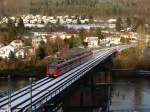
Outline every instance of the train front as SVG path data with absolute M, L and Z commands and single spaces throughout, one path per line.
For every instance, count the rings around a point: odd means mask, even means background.
M 57 66 L 50 64 L 47 66 L 46 72 L 46 76 L 49 77 L 57 77 L 58 75 L 58 73 Z

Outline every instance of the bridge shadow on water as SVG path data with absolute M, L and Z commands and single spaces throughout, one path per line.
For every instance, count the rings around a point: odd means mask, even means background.
M 73 84 L 74 85 L 70 87 L 65 90 L 62 94 L 58 96 L 50 102 L 43 106 L 44 108 L 43 112 L 84 112 L 108 112 L 109 110 L 110 99 L 112 88 L 111 89 L 112 79 L 111 68 L 112 64 L 111 62 L 111 58 L 107 60 L 98 65 L 97 67 L 93 68 L 90 72 L 85 75 L 78 81 Z

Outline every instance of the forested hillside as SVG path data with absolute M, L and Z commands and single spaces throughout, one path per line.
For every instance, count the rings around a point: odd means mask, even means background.
M 28 12 L 35 14 L 53 15 L 61 15 L 68 14 L 72 15 L 75 14 L 91 16 L 91 15 L 95 17 L 101 17 L 116 16 L 120 15 L 125 16 L 131 16 L 135 15 L 144 16 L 148 17 L 150 15 L 149 10 L 150 10 L 149 3 L 150 5 L 150 0 L 1 0 L 0 9 L 0 15 L 8 15 L 15 14 L 17 15 L 25 13 L 30 13 Z

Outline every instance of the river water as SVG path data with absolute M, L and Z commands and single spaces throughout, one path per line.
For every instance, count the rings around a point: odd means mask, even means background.
M 110 110 L 118 110 L 123 111 L 136 110 L 138 112 L 150 112 L 150 77 L 137 77 L 139 78 L 131 77 L 133 78 L 129 77 L 128 78 L 124 78 L 114 79 L 112 87 L 113 89 L 111 97 Z
M 6 78 L 2 77 L 0 77 L 0 97 L 2 97 L 8 94 L 8 91 L 11 90 L 12 92 L 24 87 L 30 84 L 29 78 L 10 78 L 8 82 L 8 78 L 4 77 Z M 40 77 L 38 78 L 33 78 L 33 79 L 32 83 L 36 82 L 35 81 L 40 79 Z
M 131 76 L 125 77 L 111 77 L 110 73 L 109 72 L 105 73 L 101 72 L 94 73 L 96 72 L 88 74 L 88 77 L 83 78 L 80 82 L 80 83 L 75 86 L 73 90 L 72 90 L 64 96 L 59 100 L 58 104 L 62 103 L 61 104 L 59 111 L 66 112 L 101 112 L 101 111 L 105 112 L 109 111 L 116 112 L 150 112 L 150 77 L 129 77 Z M 25 79 L 12 79 L 11 82 L 11 87 L 14 89 L 18 89 L 23 87 L 29 84 L 29 79 L 27 78 Z M 0 90 L 7 90 L 8 86 L 7 79 L 0 79 Z M 105 79 L 103 74 L 107 74 L 106 75 Z M 37 80 L 39 79 L 34 79 Z

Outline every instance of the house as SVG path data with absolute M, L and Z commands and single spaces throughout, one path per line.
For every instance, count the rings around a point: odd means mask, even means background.
M 26 46 L 25 48 L 24 46 L 25 53 L 25 57 L 29 59 L 27 60 L 31 60 L 35 55 L 35 48 L 31 46 Z
M 9 45 L 5 46 L 1 48 L 0 49 L 0 57 L 4 59 L 7 58 L 9 58 L 9 56 L 12 55 L 10 54 L 15 52 L 15 48 L 13 46 Z
M 108 18 L 107 23 L 116 23 L 117 19 L 109 19 Z
M 56 19 L 52 19 L 51 21 L 50 19 L 50 23 L 55 24 L 57 23 L 57 20 Z
M 38 37 L 33 37 L 32 40 L 32 45 L 34 48 L 38 48 L 41 44 L 41 42 L 47 43 L 47 40 L 45 36 L 36 36 Z
M 122 38 L 118 36 L 109 36 L 108 38 L 107 36 L 105 40 L 107 44 L 105 45 L 108 46 L 121 44 L 120 39 Z
M 21 59 L 28 58 L 30 61 L 32 57 L 35 56 L 35 49 L 31 46 L 26 46 L 22 48 L 17 51 L 16 50 L 15 56 L 19 59 Z
M 24 42 L 23 44 L 22 40 L 14 40 L 8 45 L 10 45 L 17 49 L 22 48 L 24 46 Z
M 64 32 L 60 33 L 59 37 L 64 40 L 65 39 L 69 39 L 73 36 L 70 34 L 68 34 Z
M 72 22 L 72 19 L 66 19 L 66 23 L 69 24 L 73 23 Z
M 65 32 L 52 32 L 50 36 L 50 38 L 54 40 L 58 37 L 64 40 L 65 39 L 70 39 L 72 36 L 77 37 L 77 35 L 75 34 L 69 34 Z
M 88 43 L 88 47 L 91 48 L 95 48 L 99 47 L 98 42 L 98 40 L 99 42 L 98 37 L 86 37 L 86 39 L 84 41 Z
M 23 49 L 19 49 L 15 54 L 15 56 L 19 59 L 24 59 L 25 57 L 25 50 L 22 48 Z
M 32 32 L 34 36 L 48 36 L 48 33 L 46 32 Z

